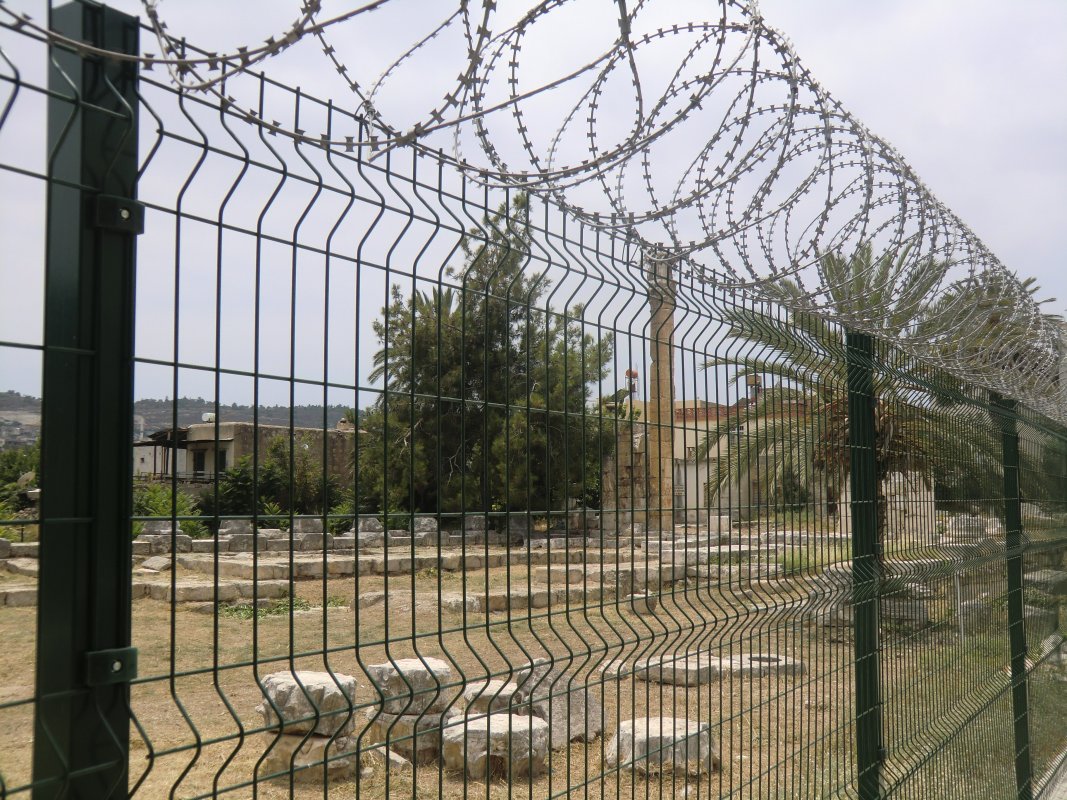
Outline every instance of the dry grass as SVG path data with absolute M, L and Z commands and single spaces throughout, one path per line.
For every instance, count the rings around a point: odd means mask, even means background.
M 805 580 L 798 580 L 791 591 L 758 594 L 745 587 L 676 586 L 665 589 L 656 615 L 637 616 L 621 602 L 491 614 L 441 611 L 435 596 L 463 589 L 462 574 L 430 571 L 414 575 L 312 579 L 295 582 L 296 596 L 315 606 L 382 592 L 387 596 L 369 605 L 248 618 L 206 614 L 152 600 L 138 600 L 134 607 L 134 643 L 139 649 L 140 677 L 132 690 L 132 706 L 144 736 L 133 736 L 131 780 L 143 779 L 136 796 L 146 798 L 220 796 L 238 798 L 324 797 L 324 786 L 314 780 L 266 780 L 257 765 L 272 735 L 260 732 L 258 677 L 284 669 L 331 670 L 357 677 L 356 705 L 371 709 L 377 698 L 361 665 L 417 655 L 446 657 L 468 683 L 493 674 L 502 677 L 534 656 L 570 660 L 576 684 L 591 683 L 602 698 L 604 736 L 552 753 L 549 774 L 532 780 L 472 782 L 435 764 L 417 768 L 415 775 L 386 774 L 380 766 L 356 780 L 330 782 L 329 796 L 392 797 L 672 797 L 695 785 L 686 797 L 827 797 L 851 783 L 853 659 L 851 639 L 792 614 L 750 610 L 755 605 L 782 607 L 806 592 Z M 681 716 L 709 722 L 722 754 L 722 771 L 686 781 L 684 776 L 664 780 L 605 769 L 603 750 L 619 721 L 645 715 Z M 795 677 L 729 677 L 690 689 L 627 679 L 603 678 L 594 668 L 613 659 L 700 649 L 730 654 L 776 651 L 807 663 L 807 674 Z M 4 645 L 0 650 L 0 704 L 32 695 L 36 609 L 0 608 Z M 0 710 L 0 762 L 9 787 L 28 781 L 32 732 L 30 705 Z M 957 645 L 912 635 L 891 643 L 900 653 L 926 652 L 931 646 L 957 650 Z M 503 569 L 468 573 L 468 591 L 499 588 L 507 577 Z M 888 677 L 908 689 L 917 677 L 903 670 Z M 356 716 L 357 734 L 367 726 L 361 709 Z M 462 691 L 458 684 L 444 689 L 451 697 Z

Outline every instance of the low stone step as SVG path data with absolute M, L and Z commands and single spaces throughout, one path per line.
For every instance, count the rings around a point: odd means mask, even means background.
M 490 612 L 521 611 L 540 609 L 549 609 L 555 606 L 583 606 L 611 598 L 616 594 L 613 589 L 606 587 L 590 587 L 586 589 L 578 587 L 564 587 L 549 589 L 545 587 L 523 588 L 509 592 L 469 593 L 462 601 L 468 610 L 480 613 Z
M 736 546 L 667 548 L 658 554 L 662 562 L 688 565 L 726 563 L 738 561 L 754 560 L 771 562 L 776 560 L 778 556 L 777 549 L 773 548 L 740 545 Z
M 147 598 L 168 602 L 174 601 L 179 603 L 215 601 L 232 602 L 241 598 L 250 599 L 255 596 L 261 598 L 279 598 L 289 596 L 289 582 L 284 580 L 236 581 L 220 581 L 217 586 L 210 582 L 186 580 L 179 580 L 173 586 L 169 583 L 133 581 L 133 598 Z
M 39 555 L 39 542 L 11 542 L 9 558 L 29 558 L 36 559 Z
M 636 679 L 675 685 L 691 686 L 705 684 L 725 676 L 737 676 L 800 675 L 804 673 L 805 667 L 803 663 L 784 655 L 770 653 L 742 654 L 730 656 L 715 656 L 708 650 L 679 655 L 663 654 L 635 660 L 632 671 Z
M 10 558 L 0 562 L 7 571 L 13 574 L 36 578 L 38 574 L 39 561 L 34 558 L 16 557 L 18 558 Z
M 23 607 L 36 606 L 37 602 L 37 587 L 32 585 L 0 585 L 0 606 L 11 607 Z

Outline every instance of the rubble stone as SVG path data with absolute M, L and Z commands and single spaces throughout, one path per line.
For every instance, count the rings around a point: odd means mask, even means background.
M 492 714 L 486 717 L 466 720 L 446 728 L 442 735 L 442 758 L 447 769 L 462 770 L 472 778 L 481 779 L 491 775 L 518 777 L 535 777 L 543 772 L 548 752 L 549 724 L 536 717 L 505 714 Z
M 418 715 L 425 712 L 440 711 L 449 705 L 457 693 L 454 687 L 445 689 L 441 686 L 454 682 L 452 667 L 442 659 L 431 657 L 402 659 L 366 667 L 368 675 L 383 697 L 383 711 L 390 714 Z
M 264 734 L 263 739 L 268 749 L 260 769 L 265 773 L 288 773 L 293 770 L 295 779 L 302 781 L 322 781 L 324 760 L 331 780 L 355 776 L 358 768 L 358 754 L 355 750 L 355 741 L 349 738 L 299 734 L 278 734 Z
M 441 751 L 442 728 L 446 728 L 457 718 L 458 713 L 452 710 L 442 713 L 420 713 L 399 715 L 369 710 L 365 714 L 370 723 L 366 733 L 366 740 L 374 743 L 383 742 L 402 756 L 420 765 L 435 761 Z
M 383 533 L 385 529 L 383 523 L 375 517 L 364 517 L 359 519 L 357 531 L 360 533 Z
M 516 697 L 518 688 L 516 683 L 499 680 L 488 680 L 469 684 L 464 688 L 463 697 L 468 710 L 471 714 L 495 712 L 511 708 L 517 703 Z
M 526 706 L 528 713 L 549 723 L 550 749 L 566 746 L 568 742 L 580 739 L 587 741 L 594 739 L 602 730 L 602 715 L 600 702 L 592 691 L 588 690 L 583 681 L 567 676 L 564 672 L 569 663 L 566 659 L 554 661 L 541 657 L 517 669 L 515 673 L 516 698 Z
M 278 725 L 280 714 L 283 733 L 302 734 L 310 732 L 324 736 L 347 735 L 355 728 L 351 712 L 357 681 L 351 676 L 335 673 L 304 671 L 293 672 L 282 671 L 264 677 L 262 690 L 270 702 L 265 701 L 256 708 L 268 726 Z
M 607 767 L 627 767 L 646 772 L 670 771 L 696 773 L 712 771 L 720 766 L 720 760 L 707 723 L 694 722 L 684 718 L 650 717 L 620 722 L 618 731 L 609 743 L 605 756 Z

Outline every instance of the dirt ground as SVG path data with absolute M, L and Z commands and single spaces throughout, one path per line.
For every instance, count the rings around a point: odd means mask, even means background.
M 852 784 L 854 650 L 850 632 L 819 623 L 797 603 L 810 587 L 803 575 L 771 592 L 692 581 L 662 587 L 657 612 L 640 616 L 616 600 L 492 614 L 440 610 L 436 593 L 462 590 L 462 576 L 431 570 L 412 575 L 297 580 L 293 610 L 267 614 L 201 613 L 192 605 L 141 599 L 134 604 L 134 644 L 139 650 L 139 676 L 130 693 L 136 721 L 131 754 L 131 781 L 142 798 L 434 797 L 457 798 L 641 797 L 833 797 Z M 269 779 L 259 760 L 273 738 L 256 709 L 262 697 L 257 681 L 276 670 L 330 670 L 356 677 L 356 735 L 367 729 L 365 711 L 378 701 L 362 666 L 415 655 L 443 657 L 454 665 L 455 683 L 443 691 L 459 696 L 463 685 L 489 676 L 507 679 L 510 669 L 546 655 L 568 663 L 576 684 L 589 684 L 603 701 L 602 735 L 551 753 L 548 773 L 531 781 L 498 774 L 487 781 L 472 781 L 435 763 L 417 767 L 413 775 L 386 772 L 369 758 L 361 776 L 322 784 L 320 771 L 301 773 L 297 780 Z M 907 712 L 907 698 L 921 696 L 934 717 L 957 713 L 953 704 L 991 677 L 987 663 L 951 669 L 960 649 L 946 621 L 936 619 L 924 632 L 892 631 L 885 639 L 891 700 Z M 708 723 L 722 759 L 721 769 L 709 775 L 650 776 L 606 768 L 605 749 L 619 721 L 643 716 L 677 716 Z M 32 695 L 36 608 L 1 608 L 0 769 L 9 789 L 28 782 L 32 739 L 32 704 L 10 705 Z M 607 662 L 655 654 L 710 650 L 713 654 L 774 653 L 802 660 L 807 670 L 798 676 L 729 676 L 689 688 L 603 675 L 597 668 Z M 468 590 L 505 584 L 503 569 L 468 573 Z M 934 667 L 942 672 L 932 692 L 917 689 Z

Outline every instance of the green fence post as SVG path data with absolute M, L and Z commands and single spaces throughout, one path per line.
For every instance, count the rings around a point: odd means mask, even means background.
M 877 800 L 881 794 L 881 770 L 883 754 L 880 695 L 879 644 L 879 595 L 881 578 L 880 545 L 878 534 L 876 439 L 874 410 L 873 357 L 873 339 L 868 335 L 846 332 L 846 341 L 851 497 L 856 736 L 857 786 L 859 800 Z
M 1033 796 L 1033 770 L 1029 736 L 1028 694 L 1026 661 L 1027 647 L 1024 611 L 1023 582 L 1023 554 L 1019 462 L 1019 442 L 1015 402 L 994 393 L 989 400 L 999 419 L 1002 432 L 1004 492 L 1003 509 L 1006 538 L 1006 561 L 1007 601 L 1015 755 L 1014 762 L 1018 800 L 1031 800 Z
M 137 73 L 135 64 L 82 56 L 60 46 L 52 46 L 49 81 L 48 124 L 49 149 L 42 420 L 42 482 L 34 756 L 34 798 L 108 798 L 128 795 L 129 681 L 136 673 L 136 654 L 131 648 L 131 509 L 132 377 L 135 240 L 143 225 L 142 208 L 136 203 L 137 161 Z M 94 3 L 71 3 L 52 12 L 53 28 L 67 37 L 109 50 L 138 54 L 138 20 Z

